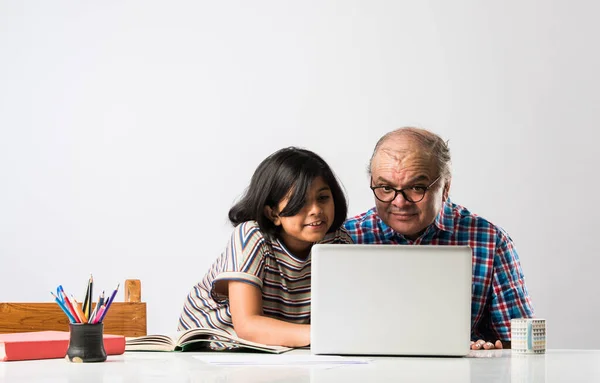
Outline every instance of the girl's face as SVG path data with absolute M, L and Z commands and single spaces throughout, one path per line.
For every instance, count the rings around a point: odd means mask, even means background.
M 286 217 L 279 216 L 279 212 L 283 211 L 289 200 L 289 196 L 280 201 L 275 210 L 267 206 L 265 210 L 267 217 L 273 221 L 276 226 L 281 226 L 280 237 L 286 246 L 293 254 L 301 257 L 307 256 L 313 243 L 317 242 L 323 239 L 333 222 L 335 214 L 335 206 L 331 190 L 322 177 L 317 177 L 313 181 L 306 195 L 306 202 L 302 209 L 294 216 Z

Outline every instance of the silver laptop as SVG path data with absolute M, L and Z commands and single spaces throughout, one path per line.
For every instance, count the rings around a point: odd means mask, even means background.
M 470 347 L 472 265 L 472 252 L 470 247 L 464 246 L 316 244 L 312 249 L 311 354 L 371 355 L 466 356 Z

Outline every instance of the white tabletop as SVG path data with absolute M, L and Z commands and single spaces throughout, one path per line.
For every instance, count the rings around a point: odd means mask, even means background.
M 118 356 L 110 356 L 105 363 L 74 364 L 62 359 L 13 362 L 0 362 L 0 382 L 7 382 L 120 382 L 286 382 L 297 383 L 312 382 L 376 382 L 391 381 L 426 382 L 600 382 L 600 350 L 550 350 L 540 355 L 523 355 L 513 354 L 508 350 L 473 351 L 470 357 L 460 358 L 384 357 L 375 357 L 370 364 L 329 366 L 251 366 L 223 367 L 205 363 L 195 358 L 200 353 L 128 353 Z M 309 354 L 307 350 L 293 350 L 297 354 Z

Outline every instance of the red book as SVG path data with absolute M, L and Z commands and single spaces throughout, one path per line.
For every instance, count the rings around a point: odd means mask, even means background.
M 39 332 L 28 332 L 20 333 L 0 334 L 0 361 L 8 361 L 65 358 L 69 343 L 69 332 L 61 331 L 41 331 Z M 103 334 L 104 346 L 107 355 L 119 355 L 124 353 L 125 349 L 125 337 L 120 335 L 115 335 Z

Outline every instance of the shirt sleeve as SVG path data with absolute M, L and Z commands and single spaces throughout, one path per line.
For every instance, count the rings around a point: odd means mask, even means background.
M 354 244 L 353 240 L 346 229 L 343 226 L 334 232 L 328 234 L 320 241 L 315 243 L 322 244 Z
M 257 224 L 253 222 L 246 222 L 239 225 L 235 228 L 225 251 L 226 253 L 222 259 L 224 263 L 219 269 L 222 270 L 215 277 L 212 284 L 211 295 L 216 302 L 224 302 L 227 298 L 227 288 L 224 286 L 226 281 L 242 281 L 253 285 L 261 289 L 263 288 L 264 270 L 264 261 L 265 255 L 269 253 L 269 245 L 263 234 Z
M 336 237 L 335 235 L 334 243 L 341 244 L 353 244 L 354 242 L 348 231 L 342 226 L 341 228 L 336 231 Z
M 511 239 L 507 234 L 501 231 L 497 245 L 494 260 L 494 273 L 492 277 L 492 296 L 490 307 L 491 327 L 498 339 L 505 341 L 510 341 L 511 337 L 510 332 L 510 320 L 514 318 L 526 318 L 533 317 L 534 312 L 530 297 L 525 284 L 523 273 L 518 256 Z

